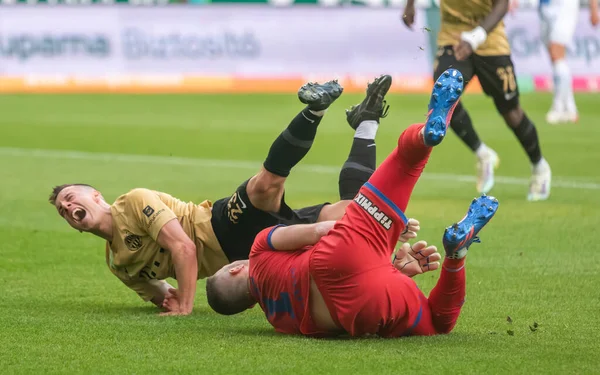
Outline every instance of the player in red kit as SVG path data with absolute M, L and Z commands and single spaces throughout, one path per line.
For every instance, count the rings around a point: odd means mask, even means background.
M 269 321 L 278 332 L 318 337 L 342 334 L 354 336 L 374 334 L 384 337 L 396 337 L 410 335 L 431 335 L 451 332 L 456 323 L 465 297 L 465 256 L 470 245 L 478 240 L 477 234 L 495 214 L 499 203 L 495 198 L 483 196 L 474 200 L 464 218 L 445 230 L 443 241 L 446 254 L 439 280 L 427 299 L 413 281 L 389 262 L 402 231 L 411 229 L 404 213 L 413 189 L 427 162 L 432 149 L 444 139 L 449 120 L 463 90 L 463 77 L 456 69 L 449 69 L 440 76 L 434 87 L 426 123 L 412 125 L 403 132 L 398 141 L 398 146 L 363 186 L 341 220 L 307 225 L 279 226 L 265 229 L 256 238 L 248 261 L 240 261 L 226 266 L 207 280 L 207 300 L 217 313 L 236 314 L 258 303 Z

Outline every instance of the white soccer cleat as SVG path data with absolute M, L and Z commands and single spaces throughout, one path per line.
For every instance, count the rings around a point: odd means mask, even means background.
M 546 114 L 546 122 L 549 124 L 553 125 L 558 124 L 564 122 L 564 115 L 562 111 L 552 110 Z
M 540 201 L 548 199 L 550 194 L 551 184 L 551 168 L 546 160 L 542 158 L 542 160 L 536 165 L 532 167 L 532 174 L 530 182 L 529 191 L 527 198 L 528 201 Z
M 478 157 L 477 170 L 477 182 L 476 186 L 477 190 L 480 194 L 487 194 L 493 187 L 495 183 L 494 174 L 495 170 L 499 165 L 500 160 L 496 152 L 486 146 L 485 152 L 484 150 Z
M 563 116 L 563 118 L 564 122 L 571 123 L 577 123 L 579 119 L 579 116 L 577 112 L 565 112 Z
M 574 123 L 578 122 L 579 116 L 577 112 L 573 112 L 561 111 L 552 110 L 547 113 L 546 118 L 546 123 L 553 125 L 567 123 Z

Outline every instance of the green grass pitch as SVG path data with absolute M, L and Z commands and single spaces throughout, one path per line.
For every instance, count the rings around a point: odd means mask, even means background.
M 499 181 L 492 193 L 501 203 L 495 219 L 481 232 L 482 244 L 472 246 L 467 265 L 467 300 L 456 329 L 449 335 L 427 338 L 331 340 L 317 340 L 276 335 L 258 308 L 235 317 L 220 317 L 208 309 L 204 297 L 204 283 L 200 281 L 193 316 L 165 319 L 112 276 L 104 263 L 104 241 L 69 229 L 46 200 L 52 186 L 67 182 L 86 182 L 97 186 L 110 202 L 133 187 L 145 187 L 165 191 L 185 200 L 217 199 L 231 194 L 237 185 L 257 171 L 272 141 L 302 107 L 294 95 L 68 96 L 1 96 L 0 101 L 0 291 L 0 368 L 3 373 L 196 373 L 201 374 L 264 373 L 433 373 L 557 373 L 595 373 L 599 369 L 597 354 L 600 347 L 600 251 L 596 236 L 600 223 L 600 173 L 600 109 L 597 95 L 578 95 L 581 123 L 568 126 L 549 126 L 542 120 L 552 98 L 548 95 L 528 94 L 521 101 L 538 128 L 544 153 L 553 168 L 554 184 L 550 201 L 529 204 L 525 200 L 530 167 L 524 152 L 485 96 L 467 95 L 464 100 L 484 141 L 500 153 Z M 425 175 L 416 188 L 406 215 L 422 221 L 421 238 L 441 247 L 443 228 L 462 217 L 475 194 L 474 179 L 475 158 L 452 133 L 433 153 Z M 320 127 L 313 149 L 288 180 L 287 201 L 294 207 L 337 199 L 337 171 L 346 158 L 353 133 L 344 120 L 343 109 L 361 100 L 361 96 L 344 95 L 330 110 Z M 383 160 L 406 125 L 425 119 L 427 96 L 390 96 L 391 114 L 384 119 L 378 135 L 378 160 Z M 418 278 L 418 285 L 428 294 L 438 276 L 438 272 Z M 535 322 L 540 325 L 534 333 L 529 327 Z

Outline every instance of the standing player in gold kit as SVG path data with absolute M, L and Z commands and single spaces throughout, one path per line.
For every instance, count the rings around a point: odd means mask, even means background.
M 545 200 L 550 196 L 551 170 L 549 165 L 542 155 L 536 128 L 519 104 L 519 93 L 514 66 L 510 54 L 510 46 L 506 34 L 503 19 L 509 8 L 509 0 L 440 0 L 441 20 L 441 27 L 438 37 L 438 48 L 434 79 L 438 78 L 448 68 L 456 68 L 464 75 L 466 85 L 473 76 L 477 76 L 484 92 L 493 99 L 497 110 L 519 141 L 529 158 L 532 168 L 532 173 L 527 199 L 531 201 Z M 453 115 L 450 126 L 469 148 L 478 156 L 478 173 L 477 190 L 481 193 L 488 193 L 494 185 L 494 171 L 499 163 L 498 155 L 489 147 L 483 143 L 474 129 L 471 118 L 460 101 Z M 407 0 L 407 5 L 403 15 L 403 21 L 410 28 L 414 23 L 415 11 L 414 0 Z

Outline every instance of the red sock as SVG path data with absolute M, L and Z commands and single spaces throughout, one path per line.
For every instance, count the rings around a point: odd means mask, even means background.
M 407 219 L 404 213 L 415 185 L 430 155 L 431 148 L 424 145 L 421 134 L 422 124 L 415 124 L 407 128 L 399 137 L 398 146 L 376 170 L 367 183 L 362 186 L 355 201 L 357 207 L 362 206 L 364 210 L 372 210 L 369 214 L 374 217 L 376 221 L 365 223 L 373 233 L 379 233 L 375 237 L 381 241 L 375 245 L 385 250 L 386 256 L 393 252 L 399 236 L 406 225 Z M 355 210 L 353 208 L 348 208 L 345 213 Z M 381 225 L 374 225 L 379 220 Z
M 450 259 L 446 258 L 443 263 L 440 277 L 436 285 L 430 294 L 428 299 L 431 310 L 431 319 L 437 333 L 449 333 L 454 327 L 457 321 L 465 299 L 466 285 L 466 274 L 464 266 L 465 258 L 461 259 Z
M 429 158 L 432 148 L 424 145 L 421 133 L 424 124 L 414 124 L 407 128 L 400 136 L 398 142 L 398 146 L 376 170 L 369 180 L 369 183 L 374 186 L 386 197 L 390 200 L 403 212 L 406 210 L 412 192 Z

